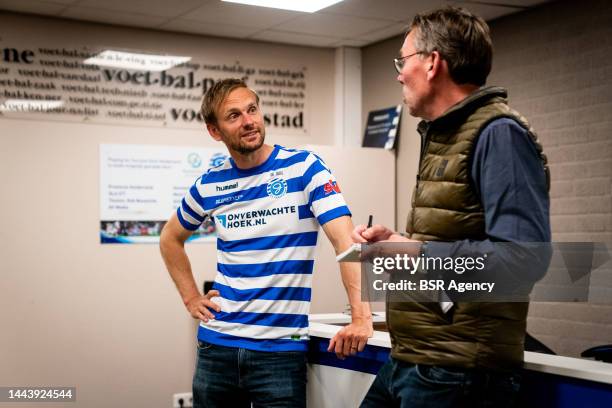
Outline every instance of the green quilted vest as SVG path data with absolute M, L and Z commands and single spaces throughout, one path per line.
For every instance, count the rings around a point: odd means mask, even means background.
M 413 193 L 412 206 L 406 229 L 413 239 L 453 241 L 465 239 L 481 240 L 486 239 L 483 207 L 470 179 L 471 156 L 479 134 L 490 122 L 499 118 L 511 118 L 528 131 L 540 153 L 542 164 L 548 180 L 549 173 L 541 147 L 534 132 L 524 117 L 507 106 L 505 89 L 497 87 L 490 87 L 481 89 L 450 109 L 440 117 L 429 123 L 421 122 L 419 129 L 423 140 L 416 186 Z M 393 357 L 410 363 L 498 370 L 505 370 L 522 365 L 524 341 L 528 303 L 456 303 L 452 313 L 444 314 L 437 303 L 421 303 L 408 301 L 399 303 L 387 302 L 387 321 L 391 337 Z

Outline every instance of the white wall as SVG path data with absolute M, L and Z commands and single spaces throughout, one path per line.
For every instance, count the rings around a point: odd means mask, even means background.
M 397 80 L 397 73 L 393 65 L 393 60 L 397 55 L 403 41 L 402 35 L 362 48 L 362 87 L 363 91 L 362 102 L 362 123 L 365 125 L 369 111 L 375 110 L 396 105 L 402 103 L 401 85 Z M 401 232 L 405 232 L 405 223 L 411 204 L 411 196 L 416 180 L 417 165 L 420 151 L 420 137 L 415 129 L 419 120 L 412 117 L 403 109 L 401 118 L 398 144 L 396 154 L 396 206 L 395 229 Z
M 335 78 L 336 94 L 335 105 L 336 112 L 335 131 L 335 145 L 358 147 L 362 145 L 362 137 L 360 118 L 362 109 L 361 104 L 362 91 L 361 82 L 362 77 L 361 66 L 361 49 L 350 47 L 340 47 L 335 49 L 335 63 L 336 67 Z

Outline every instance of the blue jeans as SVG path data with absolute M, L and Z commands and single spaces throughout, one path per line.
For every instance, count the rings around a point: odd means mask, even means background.
M 193 382 L 193 391 L 194 407 L 215 407 L 250 408 L 252 403 L 254 408 L 261 407 L 306 407 L 306 352 L 265 352 L 215 345 L 199 341 L 197 362 Z
M 447 407 L 511 407 L 515 404 L 520 386 L 520 376 L 516 373 L 503 374 L 486 371 L 423 365 L 415 365 L 391 358 L 381 368 L 360 407 L 411 407 L 415 408 L 428 407 L 442 408 Z

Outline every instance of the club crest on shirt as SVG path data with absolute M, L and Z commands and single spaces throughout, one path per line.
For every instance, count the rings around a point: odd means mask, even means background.
M 283 178 L 277 177 L 269 181 L 268 181 L 266 189 L 268 196 L 275 198 L 279 198 L 283 196 L 287 193 L 287 182 Z
M 209 161 L 209 166 L 211 167 L 215 167 L 220 165 L 226 160 L 227 156 L 223 153 L 216 153 L 211 156 L 211 157 Z

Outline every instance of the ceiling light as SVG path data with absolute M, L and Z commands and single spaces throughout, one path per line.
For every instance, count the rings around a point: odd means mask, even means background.
M 312 13 L 337 3 L 344 0 L 221 0 L 227 2 L 250 5 L 264 7 Z
M 160 55 L 132 53 L 112 50 L 106 50 L 86 60 L 82 63 L 87 64 L 129 69 L 148 71 L 163 71 L 183 63 L 190 61 L 191 57 Z
M 16 99 L 8 99 L 0 105 L 0 111 L 5 112 L 28 112 L 45 111 L 58 108 L 62 106 L 64 102 L 60 100 L 38 100 Z

